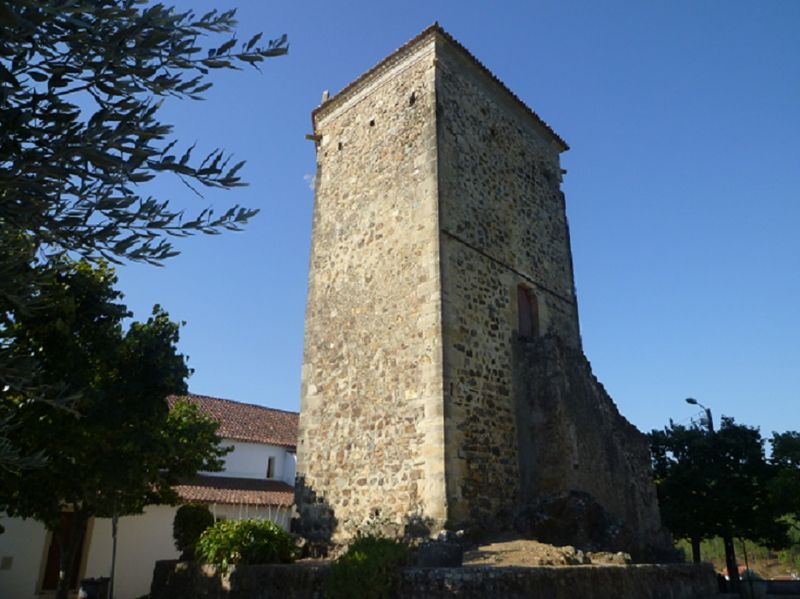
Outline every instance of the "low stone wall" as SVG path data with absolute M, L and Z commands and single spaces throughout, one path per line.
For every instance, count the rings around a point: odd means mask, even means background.
M 150 595 L 151 599 L 321 599 L 330 568 L 328 563 L 302 563 L 287 565 L 260 565 L 232 567 L 223 576 L 216 567 L 172 560 L 156 561 Z
M 508 599 L 694 599 L 714 597 L 718 593 L 715 575 L 710 566 L 678 565 L 585 566 L 518 568 L 473 567 L 424 569 L 409 569 L 404 572 L 400 596 L 417 599 L 456 597 L 460 599 L 482 599 L 488 597 L 500 597 Z
M 717 585 L 713 569 L 708 565 L 675 564 L 671 565 L 589 566 L 520 568 L 514 567 L 410 568 L 403 572 L 398 598 L 427 599 L 457 597 L 461 599 L 483 599 L 487 597 L 510 599 L 680 599 L 705 599 L 717 596 Z M 215 568 L 170 560 L 156 562 L 150 599 L 322 599 L 330 567 L 327 563 L 301 563 L 290 565 L 244 566 L 230 569 L 227 575 L 220 575 Z

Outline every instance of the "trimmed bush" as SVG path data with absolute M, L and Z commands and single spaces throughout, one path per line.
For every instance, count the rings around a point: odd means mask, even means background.
M 393 596 L 399 581 L 399 571 L 408 561 L 408 550 L 406 546 L 396 541 L 372 535 L 359 537 L 351 544 L 346 553 L 334 563 L 328 583 L 326 597 L 330 599 L 348 599 L 356 596 L 362 599 L 385 599 Z
M 294 537 L 270 520 L 249 519 L 219 521 L 204 531 L 196 545 L 196 555 L 207 563 L 220 565 L 224 571 L 232 564 L 252 564 L 291 563 L 296 557 L 297 552 Z
M 181 552 L 181 559 L 193 559 L 196 545 L 202 533 L 209 527 L 214 524 L 214 517 L 206 505 L 202 504 L 187 504 L 179 507 L 173 521 L 173 536 L 176 548 Z

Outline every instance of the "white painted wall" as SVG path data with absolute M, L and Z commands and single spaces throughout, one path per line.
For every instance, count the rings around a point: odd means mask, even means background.
M 177 559 L 179 555 L 172 536 L 172 525 L 177 506 L 149 506 L 142 515 L 121 517 L 119 521 L 115 586 L 115 599 L 133 599 L 149 593 L 155 561 L 165 559 Z M 43 526 L 35 521 L 4 517 L 1 522 L 7 531 L 0 536 L 0 557 L 10 556 L 14 559 L 10 570 L 0 570 L 0 599 L 41 599 L 42 595 L 36 595 L 44 560 L 48 536 Z M 90 541 L 84 566 L 80 572 L 80 578 L 109 577 L 111 568 L 112 540 L 110 519 L 93 519 L 89 526 Z M 218 504 L 208 506 L 217 518 L 231 519 L 258 518 L 272 520 L 287 530 L 292 513 L 290 508 L 239 506 Z
M 295 455 L 289 452 L 283 447 L 224 439 L 221 446 L 233 446 L 233 451 L 224 457 L 225 462 L 223 471 L 204 473 L 210 475 L 249 478 L 258 478 L 262 479 L 266 477 L 268 457 L 275 457 L 275 479 L 294 485 L 295 473 Z
M 122 517 L 119 522 L 115 587 L 115 599 L 133 599 L 148 593 L 155 561 L 163 559 L 175 559 L 179 556 L 172 537 L 172 524 L 177 507 L 169 506 L 149 506 L 142 515 Z M 35 521 L 2 517 L 0 521 L 7 530 L 0 537 L 0 564 L 3 557 L 12 556 L 12 566 L 6 570 L 0 569 L 0 599 L 41 599 L 41 595 L 36 594 L 46 553 L 47 533 L 43 526 Z M 265 479 L 269 456 L 275 457 L 275 479 L 294 485 L 296 462 L 296 455 L 281 447 L 236 441 L 224 439 L 222 445 L 234 445 L 234 450 L 226 456 L 224 471 L 208 475 Z M 110 519 L 94 519 L 89 528 L 90 540 L 85 566 L 80 573 L 81 578 L 110 576 L 112 539 Z M 288 531 L 292 509 L 217 504 L 209 506 L 215 517 L 229 519 L 256 518 L 271 519 Z
M 293 509 L 284 507 L 262 507 L 243 505 L 215 504 L 208 506 L 216 518 L 227 519 L 270 519 L 288 532 Z
M 179 551 L 175 548 L 172 536 L 172 524 L 177 508 L 172 506 L 148 506 L 142 515 L 123 517 L 119 519 L 115 584 L 115 599 L 133 599 L 149 593 L 155 561 L 165 559 L 178 559 Z M 85 567 L 85 577 L 109 576 L 111 568 L 112 542 L 111 519 L 95 519 Z
M 5 533 L 0 534 L 0 558 L 11 557 L 12 563 L 9 569 L 0 569 L 0 599 L 23 599 L 35 597 L 41 569 L 45 557 L 45 543 L 47 539 L 47 534 L 43 526 L 37 521 L 7 518 L 3 513 L 0 517 L 0 522 L 5 528 Z
M 284 463 L 285 465 L 283 470 L 284 474 L 283 481 L 294 487 L 296 476 L 296 453 L 286 451 L 285 454 Z

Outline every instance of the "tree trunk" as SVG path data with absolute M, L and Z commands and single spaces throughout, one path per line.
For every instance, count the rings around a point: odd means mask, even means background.
M 700 563 L 701 559 L 700 538 L 691 538 L 692 559 L 693 563 Z
M 730 583 L 729 590 L 731 592 L 738 593 L 740 588 L 740 581 L 735 554 L 735 549 L 732 536 L 729 534 L 723 535 L 723 540 L 725 552 L 726 564 Z
M 70 578 L 75 560 L 79 558 L 79 551 L 86 531 L 88 520 L 88 516 L 82 511 L 76 510 L 69 531 L 60 530 L 52 532 L 57 539 L 60 546 L 60 558 L 58 584 L 56 591 L 55 599 L 68 599 L 70 583 Z

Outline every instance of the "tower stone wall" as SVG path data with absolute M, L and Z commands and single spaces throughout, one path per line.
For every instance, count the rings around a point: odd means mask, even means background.
M 312 539 L 344 541 L 366 528 L 393 535 L 436 531 L 444 527 L 486 531 L 509 529 L 539 501 L 574 492 L 586 493 L 614 518 L 653 533 L 660 525 L 642 434 L 620 416 L 606 393 L 570 392 L 597 385 L 587 364 L 557 358 L 562 354 L 583 359 L 559 156 L 568 145 L 453 38 L 434 25 L 313 111 L 317 172 L 302 381 L 297 497 L 301 532 Z M 559 374 L 564 385 L 549 384 Z M 647 545 L 646 534 L 634 544 Z
M 391 61 L 314 113 L 315 133 L 318 139 L 316 186 L 306 323 L 298 454 L 299 504 L 311 526 L 309 534 L 324 536 L 335 532 L 335 539 L 351 537 L 368 518 L 395 526 L 393 532 L 402 531 L 411 515 L 423 515 L 440 525 L 446 517 L 444 490 L 441 330 L 441 288 L 439 262 L 436 157 L 434 38 L 430 38 L 396 61 Z
M 563 196 L 558 186 L 561 179 L 559 153 L 567 146 L 470 58 L 442 38 L 437 55 L 437 130 L 440 218 L 440 243 L 443 301 L 443 332 L 445 428 L 449 515 L 455 525 L 470 521 L 494 522 L 510 519 L 520 495 L 519 449 L 514 441 L 517 417 L 513 394 L 513 342 L 518 336 L 518 287 L 527 288 L 538 309 L 540 334 L 551 331 L 578 348 L 580 344 L 569 239 Z

